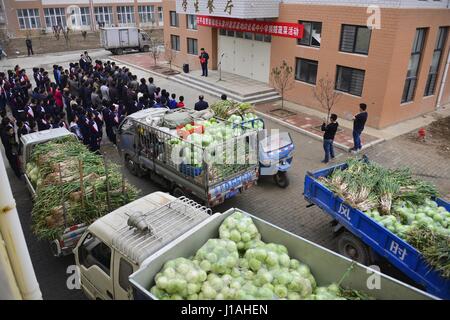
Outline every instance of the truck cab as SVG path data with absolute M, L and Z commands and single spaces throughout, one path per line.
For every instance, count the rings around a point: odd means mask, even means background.
M 133 273 L 145 264 L 145 259 L 155 253 L 161 248 L 201 222 L 209 218 L 210 211 L 186 198 L 178 199 L 168 194 L 161 192 L 156 192 L 128 204 L 97 220 L 87 228 L 74 250 L 76 264 L 79 269 L 82 289 L 88 298 L 94 300 L 125 300 L 132 299 L 132 290 L 128 278 Z

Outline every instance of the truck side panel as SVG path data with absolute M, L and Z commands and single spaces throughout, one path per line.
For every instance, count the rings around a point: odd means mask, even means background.
M 428 292 L 445 299 L 450 299 L 450 280 L 443 278 L 436 270 L 430 270 L 430 266 L 426 262 L 420 253 L 413 247 L 367 215 L 345 203 L 343 199 L 334 195 L 332 191 L 316 180 L 322 176 L 327 176 L 335 168 L 345 168 L 344 164 L 307 174 L 305 178 L 304 195 L 307 201 L 316 205 L 335 219 L 351 232 L 358 237 L 380 255 L 384 257 L 391 263 L 413 280 L 419 284 L 424 286 Z M 437 199 L 439 205 L 446 202 L 441 199 Z M 450 207 L 447 202 L 446 209 Z

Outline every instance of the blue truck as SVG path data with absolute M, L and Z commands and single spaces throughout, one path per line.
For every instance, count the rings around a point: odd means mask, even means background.
M 359 210 L 352 207 L 319 181 L 319 177 L 327 177 L 336 169 L 346 169 L 346 163 L 307 173 L 305 177 L 304 188 L 304 198 L 312 205 L 316 205 L 334 218 L 334 230 L 337 234 L 337 242 L 338 252 L 363 264 L 367 265 L 371 264 L 381 256 L 403 273 L 410 279 L 429 293 L 443 299 L 450 299 L 450 280 L 443 277 L 427 263 L 419 251 L 397 236 L 373 219 Z M 443 207 L 450 211 L 450 203 L 438 198 L 434 199 L 438 205 Z

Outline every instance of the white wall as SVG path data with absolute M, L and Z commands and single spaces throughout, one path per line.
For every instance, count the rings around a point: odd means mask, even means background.
M 381 7 L 402 8 L 435 8 L 440 9 L 449 7 L 449 1 L 447 0 L 433 1 L 435 0 L 426 0 L 422 1 L 418 0 L 284 0 L 283 3 L 291 4 L 300 4 L 323 5 L 348 6 L 361 6 L 366 7 L 370 5 L 377 5 Z

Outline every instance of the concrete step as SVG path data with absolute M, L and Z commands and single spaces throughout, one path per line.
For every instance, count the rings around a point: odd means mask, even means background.
M 214 96 L 219 97 L 223 94 L 227 95 L 229 99 L 239 102 L 244 103 L 249 103 L 254 104 L 270 102 L 279 100 L 281 97 L 274 89 L 257 92 L 244 96 L 237 94 L 237 93 L 222 86 L 216 86 L 208 82 L 204 81 L 199 81 L 198 78 L 192 77 L 187 77 L 183 74 L 182 74 L 171 77 L 172 80 L 200 91 Z
M 272 88 L 267 86 L 266 88 L 261 88 L 257 93 L 251 92 L 243 94 L 242 92 L 238 92 L 228 87 L 224 86 L 224 82 L 218 82 L 214 83 L 214 87 L 221 90 L 225 90 L 236 95 L 244 97 L 248 97 L 253 96 L 259 94 L 272 92 L 275 90 Z M 202 77 L 199 77 L 189 73 L 184 73 L 179 75 L 187 79 L 187 78 L 193 81 L 195 81 L 204 84 L 205 86 L 209 86 L 213 84 L 209 81 Z

